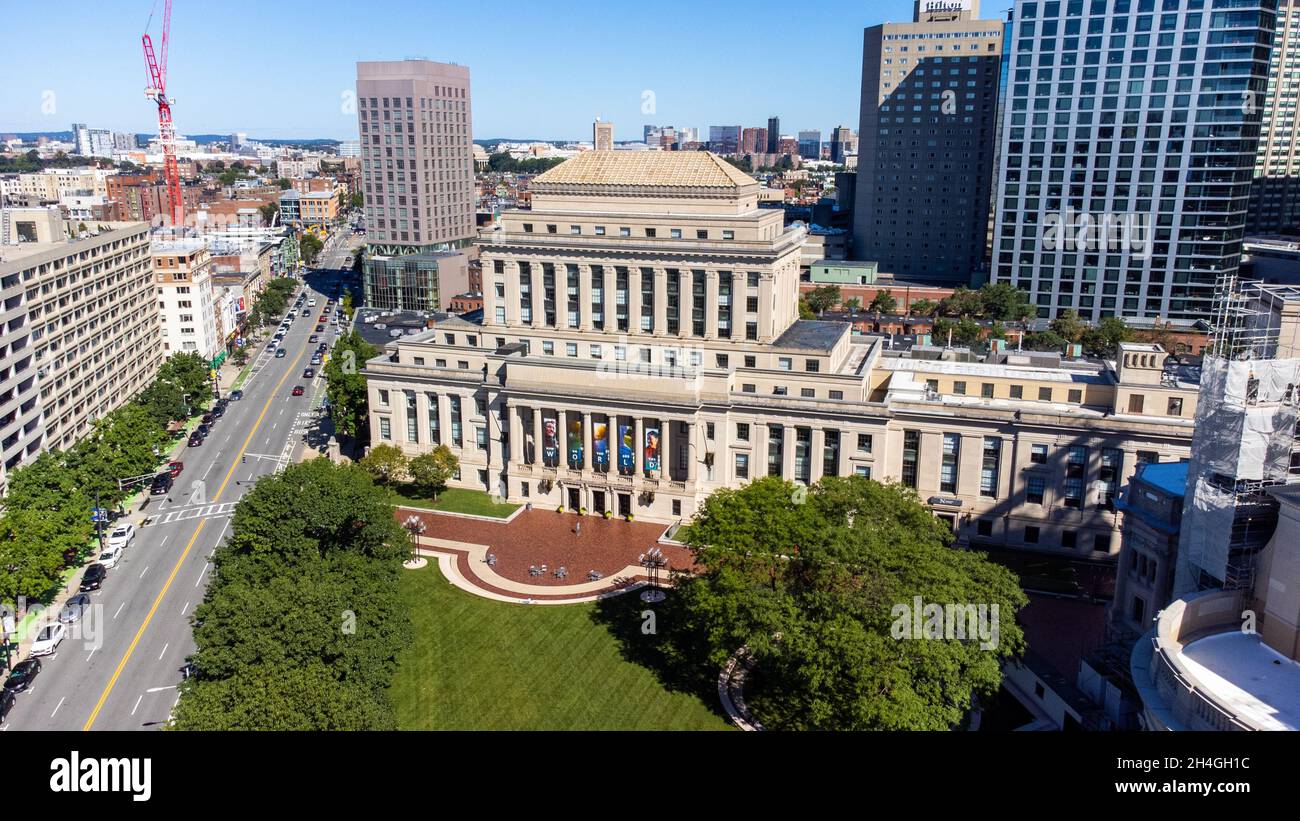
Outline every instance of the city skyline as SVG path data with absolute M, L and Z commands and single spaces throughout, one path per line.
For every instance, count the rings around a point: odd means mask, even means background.
M 735 66 L 730 52 L 718 49 L 710 33 L 723 26 L 737 41 L 770 39 L 769 14 L 736 15 L 737 2 L 690 8 L 693 24 L 686 30 L 676 25 L 679 15 L 578 3 L 569 16 L 531 19 L 525 27 L 486 29 L 472 9 L 432 8 L 404 0 L 386 3 L 376 14 L 336 25 L 348 7 L 332 0 L 310 5 L 299 2 L 266 8 L 250 0 L 235 0 L 223 6 L 225 19 L 257 19 L 260 27 L 295 31 L 294 42 L 315 44 L 305 51 L 285 41 L 269 51 L 260 37 L 230 37 L 231 28 L 214 25 L 198 6 L 180 2 L 174 10 L 169 86 L 176 101 L 177 128 L 180 135 L 243 132 L 253 139 L 356 139 L 356 113 L 349 105 L 356 61 L 420 58 L 463 64 L 475 74 L 479 100 L 475 139 L 585 140 L 595 116 L 614 123 L 616 142 L 639 141 L 646 123 L 699 127 L 722 123 L 762 125 L 776 114 L 789 134 L 856 122 L 862 28 L 891 19 L 910 19 L 910 0 L 889 0 L 869 8 L 838 0 L 782 24 L 763 83 L 749 84 L 722 98 L 697 81 L 700 76 L 723 76 Z M 35 49 L 55 36 L 55 20 L 40 16 L 12 20 L 11 48 L 0 61 L 12 92 L 0 104 L 0 133 L 66 131 L 72 121 L 115 131 L 156 132 L 155 111 L 145 98 L 140 40 L 150 13 L 143 3 L 136 15 L 121 8 L 86 10 L 96 25 L 57 30 L 64 53 L 99 54 L 93 83 L 86 81 L 84 65 L 41 59 Z M 813 53 L 783 49 L 782 42 L 797 42 L 813 36 L 823 45 Z M 537 42 L 579 38 L 584 49 L 538 49 Z M 486 52 L 478 35 L 491 31 L 493 50 Z M 497 54 L 527 55 L 519 61 L 501 60 Z M 643 31 L 644 37 L 626 37 L 627 30 Z M 416 33 L 447 32 L 441 39 Z M 22 70 L 39 62 L 42 72 Z

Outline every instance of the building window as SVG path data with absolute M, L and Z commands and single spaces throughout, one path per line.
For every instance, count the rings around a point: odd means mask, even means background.
M 993 529 L 993 521 L 981 519 L 977 521 L 977 535 L 983 537 L 991 537 Z
M 873 443 L 873 434 L 857 434 L 857 450 L 870 453 L 872 451 Z
M 1038 526 L 1026 526 L 1024 529 L 1024 542 L 1028 544 L 1036 544 L 1039 542 L 1040 530 Z
M 382 416 L 379 420 L 380 439 L 386 441 L 391 441 L 391 423 L 389 419 Z
M 941 492 L 953 494 L 957 493 L 958 468 L 960 453 L 960 434 L 946 433 L 943 436 L 943 449 L 940 470 L 939 484 Z
M 1074 404 L 1082 404 L 1082 391 L 1077 389 L 1072 389 L 1068 391 L 1068 402 Z
M 1061 547 L 1067 549 L 1074 549 L 1077 545 L 1077 531 L 1071 530 L 1063 530 L 1061 534 Z
M 1041 401 L 1052 401 L 1052 389 L 1048 387 L 1040 387 L 1038 393 L 1038 399 Z
M 1030 462 L 1034 464 L 1046 464 L 1048 456 L 1048 445 L 1044 444 L 1031 444 Z
M 866 479 L 871 479 L 871 467 L 861 465 L 855 467 L 855 475 L 859 476 Z
M 1066 477 L 1063 490 L 1063 504 L 1067 507 L 1080 508 L 1082 504 L 1088 449 L 1083 446 L 1069 446 L 1068 451 L 1066 470 Z
M 980 491 L 982 497 L 996 498 L 998 487 L 1000 469 L 1001 439 L 997 437 L 985 437 L 983 444 L 983 456 L 981 470 Z
M 953 394 L 958 395 L 966 395 L 966 381 L 955 381 L 953 384 Z
M 792 371 L 792 358 L 788 357 L 778 357 L 778 368 L 783 371 Z
M 825 430 L 824 434 L 823 461 L 823 476 L 839 476 L 841 433 L 837 430 Z
M 750 427 L 748 423 L 737 423 L 736 428 L 736 432 L 737 440 L 747 442 L 750 440 Z
M 1099 534 L 1094 536 L 1094 551 L 1101 552 L 1109 554 L 1111 552 L 1112 540 L 1112 535 L 1108 533 L 1106 534 Z
M 749 479 L 749 458 L 747 454 L 739 453 L 735 457 L 735 470 L 737 479 Z
M 1144 410 L 1144 395 L 1134 394 L 1129 396 L 1128 412 L 1134 414 L 1142 414 Z
M 983 383 L 981 387 L 981 394 L 982 398 L 987 398 L 989 399 L 994 398 L 994 385 L 991 383 Z
M 1010 398 L 1019 400 L 1023 398 L 1023 385 L 1010 385 Z
M 768 425 L 768 475 L 782 477 L 784 449 L 784 428 L 779 425 Z
M 578 354 L 577 343 L 566 343 L 566 355 L 572 357 L 576 357 Z
M 1107 510 L 1114 510 L 1114 501 L 1118 488 L 1118 478 L 1121 474 L 1123 462 L 1123 451 L 1115 448 L 1106 448 L 1101 451 L 1101 466 L 1099 475 L 1100 487 L 1100 497 L 1098 501 L 1098 506 Z
M 1168 401 L 1168 415 L 1173 416 L 1182 416 L 1183 410 L 1183 399 L 1180 397 L 1171 397 Z
M 920 432 L 913 430 L 904 431 L 904 439 L 902 460 L 901 481 L 906 487 L 917 488 L 917 473 L 919 458 Z
M 1026 504 L 1042 505 L 1044 501 L 1045 487 L 1045 478 L 1041 476 L 1029 476 L 1026 480 Z

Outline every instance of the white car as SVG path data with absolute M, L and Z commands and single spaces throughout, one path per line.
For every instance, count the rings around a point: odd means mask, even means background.
M 121 561 L 123 553 L 123 547 L 110 545 L 106 550 L 101 553 L 96 561 L 108 569 L 112 569 Z
M 108 546 L 110 549 L 117 548 L 125 548 L 130 546 L 134 539 L 135 533 L 135 529 L 134 525 L 129 523 L 120 525 L 113 530 L 108 539 Z
M 57 622 L 48 624 L 42 627 L 36 639 L 31 646 L 30 652 L 31 656 L 44 656 L 54 654 L 59 644 L 66 636 L 66 625 Z

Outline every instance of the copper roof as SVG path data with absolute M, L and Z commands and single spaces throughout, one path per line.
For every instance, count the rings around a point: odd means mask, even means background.
M 540 185 L 586 185 L 734 189 L 758 184 L 756 180 L 721 158 L 709 152 L 697 151 L 616 151 L 588 151 L 568 160 L 536 177 L 532 183 L 535 189 Z

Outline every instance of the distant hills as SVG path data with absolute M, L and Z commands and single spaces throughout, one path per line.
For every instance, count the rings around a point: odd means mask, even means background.
M 308 139 L 257 139 L 253 141 L 274 146 L 302 146 L 306 147 L 337 146 L 342 142 L 336 139 L 310 138 Z M 34 142 L 42 136 L 52 140 L 70 142 L 74 139 L 71 130 L 38 132 L 6 132 L 0 129 L 0 136 L 12 135 L 26 142 Z M 179 135 L 183 139 L 190 139 L 199 144 L 209 144 L 217 142 L 227 142 L 231 136 L 227 134 L 189 134 Z M 137 133 L 135 136 L 141 145 L 147 145 L 148 141 L 156 137 L 156 133 Z

